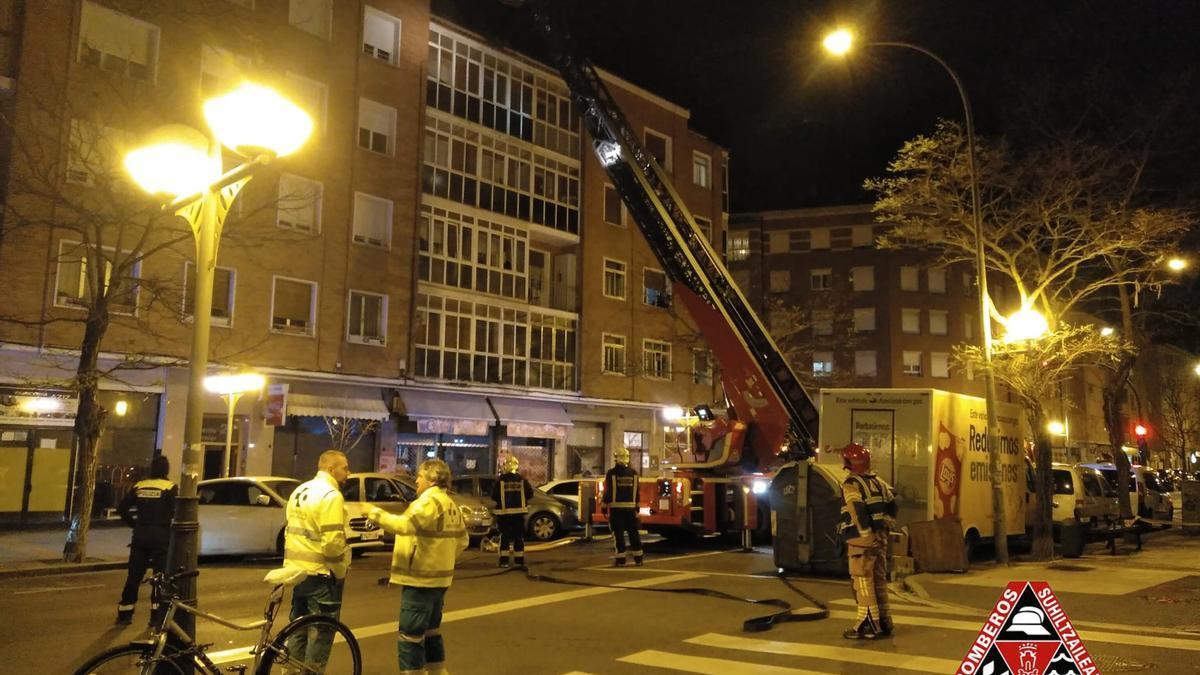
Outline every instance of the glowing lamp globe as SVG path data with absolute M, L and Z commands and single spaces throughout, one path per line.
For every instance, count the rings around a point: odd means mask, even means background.
M 853 44 L 853 36 L 848 30 L 840 29 L 826 36 L 822 43 L 825 49 L 830 53 L 834 55 L 841 56 L 847 53 L 851 48 Z
M 238 374 L 217 375 L 209 376 L 204 379 L 204 387 L 210 392 L 222 395 L 239 394 L 252 391 L 260 391 L 265 383 L 264 377 L 256 373 L 236 373 Z
M 289 155 L 302 147 L 312 133 L 313 122 L 310 116 L 298 106 L 272 89 L 258 84 L 244 82 L 241 86 L 225 95 L 206 101 L 203 108 L 205 119 L 223 145 L 246 157 L 264 153 L 279 157 Z
M 1048 322 L 1042 314 L 1031 308 L 1024 308 L 1010 315 L 1005 322 L 1006 331 L 1004 337 L 1005 342 L 1012 342 L 1037 339 L 1046 334 L 1049 330 Z
M 175 196 L 197 193 L 204 190 L 219 178 L 222 170 L 219 161 L 210 156 L 208 139 L 196 129 L 184 125 L 172 124 L 157 128 L 148 136 L 146 144 L 128 153 L 124 160 L 125 168 L 137 184 L 151 194 L 165 194 Z

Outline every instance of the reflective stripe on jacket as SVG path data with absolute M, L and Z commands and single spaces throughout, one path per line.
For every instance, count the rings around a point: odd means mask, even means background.
M 532 495 L 532 487 L 518 474 L 510 472 L 500 475 L 492 491 L 492 499 L 497 503 L 494 515 L 523 515 L 528 513 L 527 501 Z
M 851 473 L 842 484 L 843 502 L 839 531 L 844 539 L 852 539 L 858 537 L 870 537 L 874 533 L 890 530 L 892 520 L 896 514 L 896 507 L 892 490 L 873 473 L 859 475 Z
M 391 567 L 390 582 L 398 585 L 418 587 L 448 587 L 452 583 L 456 557 L 468 547 L 469 539 L 459 508 L 443 488 L 435 486 L 427 489 L 401 514 L 380 514 L 379 525 L 386 531 L 396 535 Z
M 634 509 L 638 508 L 638 493 L 639 479 L 637 473 L 628 466 L 618 465 L 608 471 L 605 478 L 605 489 L 603 502 L 611 508 L 629 508 Z
M 309 574 L 331 574 L 339 579 L 345 577 L 350 563 L 350 551 L 346 541 L 348 518 L 343 497 L 334 478 L 322 470 L 311 480 L 298 486 L 288 500 L 285 536 L 284 567 L 302 569 Z

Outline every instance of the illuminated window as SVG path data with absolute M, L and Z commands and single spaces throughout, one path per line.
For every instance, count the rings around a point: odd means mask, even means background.
M 622 335 L 602 333 L 602 372 L 606 374 L 625 374 L 626 368 L 626 338 Z
M 382 346 L 386 344 L 387 302 L 387 296 L 363 291 L 351 290 L 349 294 L 349 303 L 347 336 L 349 342 Z

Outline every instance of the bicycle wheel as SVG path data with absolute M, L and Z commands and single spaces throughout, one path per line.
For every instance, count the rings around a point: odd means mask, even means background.
M 267 675 L 271 673 L 298 673 L 306 675 L 361 675 L 361 652 L 356 639 L 348 627 L 332 617 L 321 615 L 307 615 L 299 618 L 287 625 L 276 635 L 271 644 L 264 647 L 257 675 Z M 328 660 L 321 659 L 321 642 L 328 646 Z
M 97 655 L 75 671 L 75 675 L 127 675 L 131 674 L 146 675 L 181 675 L 185 670 L 172 659 L 165 657 L 152 661 L 153 646 L 148 644 L 136 644 L 132 643 L 113 647 Z

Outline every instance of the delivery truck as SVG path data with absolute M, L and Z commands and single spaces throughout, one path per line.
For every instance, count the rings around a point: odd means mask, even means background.
M 842 465 L 841 449 L 852 441 L 870 449 L 873 470 L 896 490 L 899 526 L 935 519 L 959 518 L 966 541 L 974 543 L 993 537 L 993 505 L 986 439 L 988 432 L 985 399 L 933 389 L 823 389 L 820 394 L 819 464 Z M 999 454 L 1005 498 L 1006 528 L 1010 536 L 1025 534 L 1026 468 L 1018 405 L 997 403 L 998 432 L 992 432 Z

